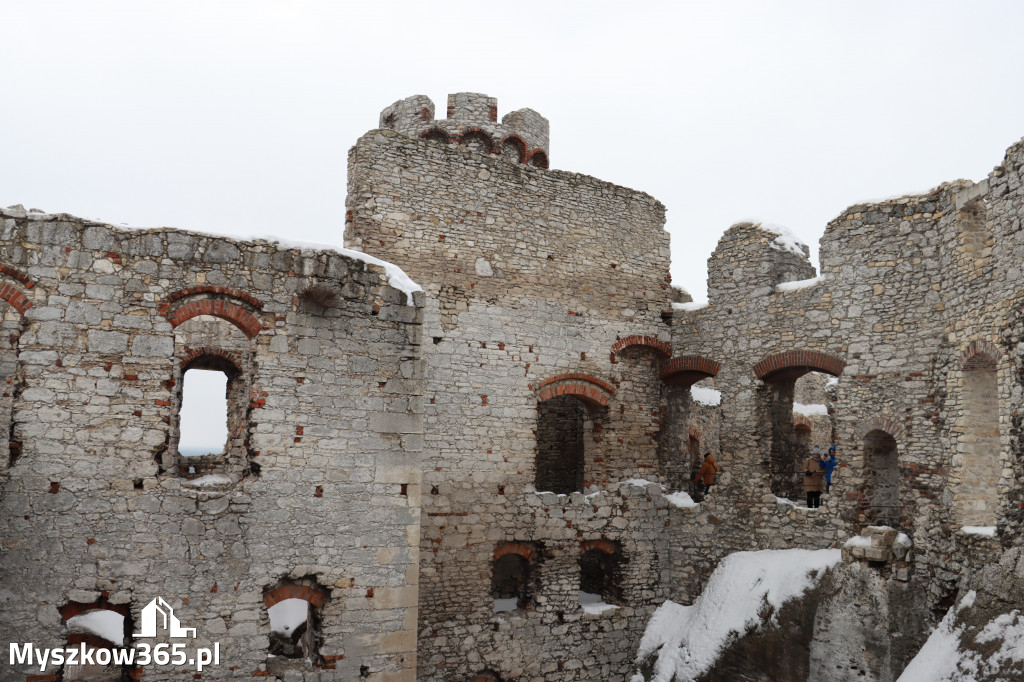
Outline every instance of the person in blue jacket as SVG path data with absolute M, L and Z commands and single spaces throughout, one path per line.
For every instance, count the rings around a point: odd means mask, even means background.
M 829 449 L 828 456 L 821 461 L 821 466 L 825 472 L 825 493 L 829 494 L 833 471 L 838 465 L 836 458 L 836 447 L 832 445 Z

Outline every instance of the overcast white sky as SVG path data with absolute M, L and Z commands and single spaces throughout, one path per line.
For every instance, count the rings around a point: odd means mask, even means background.
M 499 114 L 531 106 L 551 121 L 551 165 L 647 191 L 666 204 L 673 245 L 673 280 L 704 299 L 707 258 L 726 227 L 750 218 L 787 226 L 812 246 L 813 253 L 827 222 L 852 202 L 925 190 L 958 177 L 980 180 L 1002 159 L 1005 148 L 1024 135 L 1024 3 L 1015 1 L 671 2 L 342 3 L 338 2 L 187 2 L 5 0 L 1 6 L 0 202 L 142 226 L 171 226 L 247 237 L 269 236 L 342 245 L 347 150 L 362 133 L 376 126 L 380 109 L 411 94 L 428 94 L 443 112 L 448 92 L 482 91 L 499 99 Z

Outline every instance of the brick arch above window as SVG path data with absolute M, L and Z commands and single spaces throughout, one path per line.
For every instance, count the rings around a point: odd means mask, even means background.
M 625 348 L 633 346 L 643 346 L 651 348 L 655 350 L 665 358 L 670 358 L 672 353 L 672 347 L 670 342 L 662 341 L 653 336 L 637 335 L 632 335 L 620 339 L 615 342 L 612 347 L 612 353 L 618 353 Z
M 420 138 L 444 143 L 448 143 L 452 142 L 451 136 L 444 129 L 434 127 L 424 131 L 419 134 Z
M 6 276 L 19 282 L 27 289 L 34 288 L 35 284 L 27 274 L 11 266 L 0 263 L 0 275 Z
M 709 358 L 694 355 L 672 358 L 661 363 L 659 374 L 662 381 L 667 385 L 684 386 L 689 386 L 703 379 L 716 376 L 720 369 L 721 364 Z
M 758 379 L 770 380 L 780 375 L 784 375 L 790 378 L 796 378 L 810 371 L 819 371 L 835 376 L 840 376 L 845 368 L 845 362 L 837 356 L 827 352 L 810 350 L 791 350 L 769 356 L 756 363 L 753 367 L 753 372 Z
M 473 127 L 468 129 L 458 138 L 458 144 L 463 145 L 468 143 L 473 140 L 479 140 L 484 147 L 487 153 L 495 153 L 499 151 L 495 146 L 492 138 L 487 132 L 479 128 Z
M 323 607 L 330 595 L 326 590 L 315 585 L 289 582 L 284 582 L 265 592 L 263 596 L 263 602 L 267 608 L 284 600 L 293 598 L 305 600 L 317 608 Z
M 538 387 L 538 400 L 542 402 L 564 395 L 576 397 L 586 403 L 599 406 L 607 406 L 616 390 L 614 386 L 607 382 L 592 376 L 580 373 L 567 373 L 554 376 L 542 381 Z
M 497 544 L 493 553 L 493 558 L 495 561 L 508 554 L 516 554 L 527 560 L 531 559 L 535 550 L 533 543 L 519 542 L 513 542 L 502 542 Z
M 511 134 L 502 139 L 500 146 L 503 151 L 509 148 L 513 148 L 516 150 L 518 163 L 526 163 L 527 146 L 523 140 L 517 135 Z
M 263 322 L 248 308 L 260 309 L 264 306 L 261 301 L 243 292 L 224 287 L 204 286 L 197 286 L 175 292 L 169 295 L 166 301 L 161 303 L 159 310 L 175 328 L 195 316 L 208 315 L 223 319 L 234 325 L 250 338 L 257 336 L 264 328 Z
M 881 431 L 890 435 L 898 442 L 902 441 L 905 436 L 905 431 L 904 427 L 892 419 L 886 416 L 878 416 L 861 423 L 856 426 L 856 431 L 861 438 L 866 436 L 873 431 Z
M 580 555 L 585 554 L 590 551 L 599 551 L 608 554 L 614 554 L 618 553 L 622 550 L 617 543 L 603 538 L 589 540 L 583 541 L 580 546 Z
M 794 415 L 793 424 L 794 422 L 794 430 L 805 429 L 808 431 L 813 431 L 813 423 L 809 418 L 803 415 Z
M 28 291 L 34 287 L 35 283 L 23 272 L 13 267 L 0 263 L 0 275 L 15 281 L 13 282 L 0 282 L 0 298 L 8 302 L 22 316 L 33 304 L 28 295 Z
M 964 370 L 970 370 L 984 368 L 989 368 L 998 363 L 1002 356 L 1002 353 L 994 343 L 985 339 L 971 341 L 961 354 L 960 360 L 961 366 Z
M 236 376 L 241 373 L 242 361 L 241 356 L 238 352 L 214 347 L 202 347 L 198 348 L 189 348 L 179 364 L 181 370 L 194 369 L 207 369 L 225 372 L 229 377 Z
M 126 604 L 116 604 L 110 603 L 106 597 L 101 597 L 95 601 L 86 603 L 70 601 L 57 609 L 64 621 L 66 621 L 74 617 L 91 611 L 102 610 L 107 610 L 115 612 L 127 618 L 131 618 L 130 605 Z

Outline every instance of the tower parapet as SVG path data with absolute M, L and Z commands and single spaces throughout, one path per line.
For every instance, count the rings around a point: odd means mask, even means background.
M 463 92 L 448 95 L 446 119 L 435 119 L 435 105 L 429 97 L 417 95 L 400 100 L 385 108 L 380 115 L 379 126 L 411 136 L 464 146 L 482 153 L 499 155 L 510 162 L 527 164 L 546 169 L 549 163 L 549 121 L 532 109 L 525 108 L 508 113 L 498 123 L 497 110 L 497 99 L 483 94 Z

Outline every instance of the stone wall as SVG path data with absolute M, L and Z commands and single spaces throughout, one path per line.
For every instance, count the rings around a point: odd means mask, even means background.
M 0 368 L 7 379 L 1 432 L 20 445 L 3 453 L 2 488 L 2 638 L 56 648 L 70 641 L 65 619 L 94 608 L 122 610 L 133 633 L 139 630 L 142 608 L 158 596 L 166 600 L 184 624 L 197 629 L 196 647 L 219 642 L 222 667 L 203 672 L 212 677 L 260 677 L 274 673 L 325 679 L 412 680 L 415 676 L 422 426 L 421 293 L 412 297 L 390 286 L 385 268 L 331 252 L 291 249 L 267 242 L 242 242 L 168 229 L 127 232 L 69 216 L 28 213 L 17 208 L 3 211 L 1 252 L 5 333 Z M 190 460 L 176 453 L 182 371 L 196 365 L 228 372 L 229 440 L 226 451 L 210 464 L 216 478 L 187 476 Z M 286 593 L 315 603 L 320 634 L 304 661 L 268 658 L 268 607 Z M 328 287 L 337 297 L 328 305 L 316 305 L 305 297 L 310 286 Z M 146 666 L 145 679 L 180 679 L 180 668 Z M 4 680 L 40 673 L 34 665 L 7 672 Z
M 350 154 L 347 243 L 401 264 L 430 294 L 424 318 L 426 371 L 423 529 L 420 607 L 420 679 L 461 680 L 490 669 L 509 679 L 619 679 L 628 672 L 632 650 L 652 607 L 665 597 L 668 553 L 653 548 L 664 541 L 665 512 L 642 511 L 656 504 L 617 484 L 632 477 L 661 481 L 665 421 L 658 367 L 670 351 L 662 312 L 671 301 L 663 207 L 647 195 L 575 174 L 534 169 L 470 150 L 379 130 L 363 137 Z M 551 412 L 547 402 L 573 401 L 585 413 L 583 485 L 598 496 L 552 494 L 537 490 L 536 456 L 552 438 L 540 415 Z M 542 548 L 533 604 L 511 616 L 495 613 L 490 582 L 496 547 L 509 541 Z M 588 542 L 614 543 L 624 560 L 621 608 L 602 616 L 586 614 L 579 603 L 581 547 Z
M 401 265 L 426 290 L 411 296 L 390 286 L 388 271 L 351 253 L 317 252 L 166 230 L 127 232 L 67 216 L 6 210 L 0 247 L 0 465 L 4 536 L 2 631 L 10 638 L 56 646 L 69 638 L 65 620 L 92 607 L 124 612 L 134 628 L 148 600 L 163 596 L 206 643 L 218 640 L 230 668 L 209 676 L 401 680 L 624 680 L 650 612 L 665 599 L 690 603 L 724 555 L 741 550 L 837 547 L 867 526 L 889 523 L 908 536 L 896 561 L 849 556 L 850 594 L 886 591 L 875 632 L 902 632 L 902 645 L 850 655 L 843 665 L 893 677 L 966 582 L 1019 554 L 1024 520 L 1024 325 L 1022 291 L 1024 141 L 984 181 L 947 183 L 925 194 L 850 207 L 826 227 L 817 277 L 805 247 L 771 229 L 745 222 L 727 229 L 709 261 L 709 305 L 697 306 L 671 285 L 663 206 L 648 195 L 578 174 L 547 170 L 548 122 L 530 109 L 497 118 L 497 101 L 482 94 L 452 94 L 445 120 L 422 95 L 395 102 L 350 151 L 345 244 Z M 229 437 L 224 449 L 196 459 L 178 451 L 183 376 L 195 368 L 226 373 Z M 270 658 L 267 608 L 295 595 L 312 605 L 303 642 L 274 642 L 311 660 Z M 819 509 L 804 508 L 801 467 L 809 448 L 837 445 L 841 469 Z M 674 492 L 698 493 L 692 478 L 707 451 L 719 462 L 716 484 L 699 505 Z M 837 630 L 817 627 L 808 665 L 819 667 Z M 833 602 L 825 610 L 835 624 L 859 619 Z M 580 590 L 599 593 L 609 609 L 584 608 Z M 613 582 L 597 579 L 593 565 L 606 566 Z M 991 538 L 968 528 L 995 525 Z

